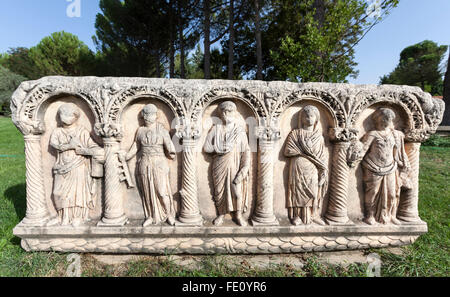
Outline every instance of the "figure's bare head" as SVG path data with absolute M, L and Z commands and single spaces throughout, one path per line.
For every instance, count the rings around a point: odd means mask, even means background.
M 301 111 L 300 118 L 301 126 L 305 128 L 308 127 L 312 127 L 310 126 L 316 127 L 316 125 L 320 119 L 320 113 L 317 107 L 316 107 L 312 105 L 306 105 Z
M 394 120 L 396 116 L 395 115 L 394 111 L 388 108 L 379 108 L 374 114 L 374 119 L 377 129 L 381 130 L 389 127 L 393 127 Z
M 72 125 L 73 124 L 79 119 L 80 115 L 80 111 L 78 107 L 75 104 L 71 103 L 65 103 L 59 107 L 58 112 L 59 117 L 63 125 L 68 126 Z
M 236 104 L 230 101 L 225 101 L 219 105 L 219 108 L 221 112 L 222 118 L 225 122 L 226 124 L 234 122 L 235 118 L 235 113 L 237 110 Z
M 153 123 L 156 122 L 158 109 L 157 108 L 154 104 L 146 104 L 142 110 L 142 115 L 144 119 L 145 122 Z

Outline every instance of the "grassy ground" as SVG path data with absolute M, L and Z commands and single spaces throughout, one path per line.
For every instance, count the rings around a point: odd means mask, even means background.
M 421 237 L 412 245 L 403 248 L 400 255 L 391 253 L 388 249 L 373 249 L 366 252 L 377 252 L 382 258 L 381 276 L 450 276 L 449 249 L 449 220 L 450 192 L 447 188 L 450 184 L 450 138 L 433 139 L 433 141 L 421 149 L 420 186 L 420 199 L 419 206 L 421 218 L 428 223 L 429 232 Z M 20 247 L 20 240 L 12 234 L 12 229 L 25 215 L 25 166 L 23 137 L 13 125 L 10 119 L 0 117 L 0 276 L 64 276 L 69 264 L 66 260 L 67 254 L 43 252 L 27 253 Z M 87 254 L 82 255 L 82 266 L 83 276 L 365 276 L 367 264 L 354 264 L 347 266 L 332 266 L 321 263 L 316 253 L 298 254 L 306 263 L 302 269 L 296 269 L 289 265 L 280 265 L 265 269 L 250 269 L 244 265 L 240 267 L 230 267 L 225 264 L 222 255 L 202 257 L 202 268 L 191 270 L 178 265 L 169 257 L 159 257 L 147 256 L 131 262 L 117 265 L 106 265 L 99 262 L 91 255 Z

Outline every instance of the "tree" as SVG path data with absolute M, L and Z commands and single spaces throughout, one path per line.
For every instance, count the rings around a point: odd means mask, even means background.
M 29 79 L 37 79 L 42 76 L 40 71 L 33 59 L 29 55 L 30 51 L 28 48 L 22 47 L 15 48 L 10 48 L 7 53 L 3 55 L 2 61 L 0 64 L 1 65 L 7 68 L 14 73 L 18 74 L 25 77 Z
M 380 15 L 373 15 L 366 1 L 356 0 L 307 0 L 303 1 L 285 0 L 277 0 L 274 5 L 274 15 L 269 28 L 270 35 L 278 45 L 272 45 L 270 52 L 273 67 L 268 74 L 269 78 L 286 79 L 293 81 L 312 81 L 345 82 L 348 76 L 356 77 L 358 73 L 355 68 L 357 64 L 354 60 L 354 48 L 373 26 L 380 22 L 386 14 L 398 4 L 398 0 L 388 0 L 380 1 Z
M 169 37 L 168 30 L 166 23 L 167 17 L 167 2 L 162 0 L 127 1 L 115 0 L 101 0 L 100 5 L 101 13 L 97 14 L 95 23 L 96 33 L 94 40 L 98 50 L 104 54 L 104 61 L 109 63 L 105 67 L 106 75 L 137 76 L 152 76 L 161 77 L 163 72 L 163 65 L 166 61 L 168 54 Z
M 7 53 L 0 53 L 0 66 L 6 67 L 7 59 L 8 61 L 9 55 Z
M 63 31 L 53 33 L 49 36 L 42 39 L 38 45 L 30 49 L 29 55 L 39 71 L 41 76 L 48 75 L 67 75 L 75 76 L 90 75 L 94 70 L 92 69 L 94 58 L 93 52 L 81 41 L 74 35 Z
M 181 64 L 182 62 L 181 56 L 181 52 L 175 56 L 175 77 L 179 78 L 196 79 L 200 79 L 204 78 L 203 67 L 203 62 L 204 56 L 202 50 L 201 52 L 200 44 L 197 44 L 197 47 L 194 53 L 189 57 L 184 59 L 184 74 L 183 76 Z
M 175 77 L 175 59 L 179 52 L 181 61 L 185 59 L 186 52 L 193 48 L 198 40 L 198 22 L 195 22 L 194 12 L 199 0 L 100 0 L 101 13 L 96 16 L 96 35 L 94 39 L 98 51 L 103 53 L 106 61 L 110 61 L 105 69 L 109 75 L 146 76 L 153 76 L 158 77 L 165 76 L 167 71 L 170 77 Z M 185 76 L 185 63 L 180 62 L 182 77 Z
M 211 45 L 223 38 L 227 31 L 227 20 L 226 3 L 220 0 L 202 0 L 202 10 L 203 14 L 200 16 L 203 20 L 203 29 L 202 33 L 204 42 L 204 71 L 205 79 L 211 79 Z
M 17 74 L 2 66 L 0 66 L 0 114 L 5 115 L 9 115 L 10 111 L 10 99 L 13 92 L 17 89 L 21 82 L 22 82 L 28 79 L 23 76 Z
M 261 31 L 261 27 L 260 6 L 259 0 L 254 0 L 254 4 L 255 24 L 255 32 L 256 48 L 257 66 L 256 75 L 256 79 L 261 80 L 263 79 L 262 68 L 263 70 L 262 51 Z
M 380 84 L 396 84 L 417 86 L 421 87 L 424 91 L 430 92 L 434 95 L 442 95 L 443 89 L 443 84 L 442 80 L 443 72 L 440 68 L 440 66 L 448 47 L 445 45 L 438 46 L 434 41 L 426 40 L 419 43 L 409 46 L 401 51 L 399 63 L 395 69 L 390 73 L 380 78 Z

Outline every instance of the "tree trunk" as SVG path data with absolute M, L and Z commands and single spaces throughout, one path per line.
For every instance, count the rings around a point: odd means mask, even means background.
M 323 27 L 325 18 L 325 1 L 323 0 L 314 0 L 313 6 L 314 10 L 315 8 L 314 19 L 317 23 L 317 27 L 319 31 L 321 31 Z M 320 72 L 316 78 L 316 80 L 320 82 L 324 82 L 325 78 L 324 62 L 325 64 L 327 60 L 325 57 L 325 53 L 321 51 L 317 50 L 319 51 L 316 51 L 316 55 L 321 58 L 320 61 L 321 65 L 317 65 L 317 66 L 320 70 L 319 69 Z
M 183 35 L 184 28 L 182 12 L 182 10 L 184 7 L 184 0 L 180 0 L 179 2 L 178 0 L 178 22 L 179 32 L 180 52 L 180 77 L 182 78 L 186 78 L 185 69 L 185 60 L 184 39 L 184 33 Z
M 449 51 L 449 58 L 447 62 L 447 68 L 444 80 L 444 82 L 443 99 L 445 103 L 445 108 L 443 120 L 441 125 L 448 126 L 450 126 L 450 49 Z
M 229 21 L 229 45 L 228 66 L 228 79 L 233 79 L 233 74 L 234 54 L 234 0 L 230 0 Z
M 159 78 L 161 77 L 160 60 L 160 57 L 158 52 L 155 56 L 155 61 L 156 73 L 156 77 Z
M 257 67 L 256 79 L 261 80 L 263 79 L 262 70 L 263 65 L 262 64 L 262 43 L 261 39 L 260 18 L 260 13 L 259 0 L 254 0 L 255 12 L 255 27 L 256 47 Z
M 204 0 L 203 6 L 204 14 L 204 78 L 206 79 L 210 79 L 211 77 L 210 62 L 210 1 L 208 0 Z
M 174 77 L 175 69 L 175 65 L 174 61 L 175 55 L 175 29 L 176 31 L 174 24 L 175 24 L 173 14 L 174 9 L 173 1 L 171 0 L 169 2 L 169 31 L 170 37 L 169 35 L 170 43 L 170 49 L 169 60 L 170 58 L 169 67 L 169 77 L 172 78 Z

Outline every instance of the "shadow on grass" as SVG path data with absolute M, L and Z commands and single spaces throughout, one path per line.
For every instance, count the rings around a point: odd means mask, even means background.
M 5 190 L 4 194 L 5 198 L 9 200 L 13 203 L 18 219 L 21 220 L 25 217 L 26 209 L 26 186 L 23 182 L 22 184 L 18 184 L 9 188 Z
M 23 182 L 22 184 L 18 184 L 9 188 L 5 190 L 4 195 L 4 197 L 12 202 L 14 206 L 17 217 L 20 221 L 25 217 L 26 211 L 26 186 Z M 15 245 L 20 246 L 20 238 L 14 236 L 10 239 L 11 244 Z

